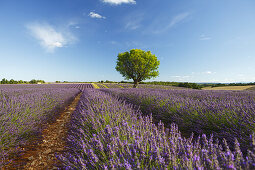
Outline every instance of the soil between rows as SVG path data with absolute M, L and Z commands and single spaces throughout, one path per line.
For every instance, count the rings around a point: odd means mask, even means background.
M 43 130 L 42 135 L 42 140 L 32 141 L 29 145 L 22 147 L 22 155 L 13 160 L 13 161 L 10 165 L 5 167 L 4 169 L 34 169 L 38 170 L 45 169 L 54 169 L 61 168 L 61 162 L 56 159 L 55 155 L 65 151 L 65 147 L 66 145 L 65 140 L 67 136 L 67 129 L 66 124 L 70 121 L 71 115 L 75 109 L 80 99 L 81 93 L 79 93 L 72 102 L 59 116 L 54 123 L 48 125 L 48 127 Z

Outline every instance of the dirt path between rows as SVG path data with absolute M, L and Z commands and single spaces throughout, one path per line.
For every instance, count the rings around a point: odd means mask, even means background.
M 9 167 L 3 168 L 6 169 L 28 169 L 35 170 L 56 169 L 61 168 L 61 163 L 60 161 L 56 159 L 55 155 L 56 153 L 60 153 L 65 151 L 65 145 L 66 147 L 65 139 L 67 135 L 67 129 L 66 125 L 70 120 L 71 115 L 75 109 L 80 99 L 81 93 L 74 99 L 74 100 L 59 116 L 53 124 L 49 124 L 47 128 L 43 130 L 42 135 L 42 142 L 39 143 L 39 141 L 33 143 L 36 143 L 25 147 L 24 146 L 24 151 L 22 156 L 13 161 L 13 162 Z

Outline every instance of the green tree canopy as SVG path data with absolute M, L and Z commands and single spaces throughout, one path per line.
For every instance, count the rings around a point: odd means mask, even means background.
M 17 84 L 18 82 L 13 79 L 12 78 L 9 82 L 9 84 Z
M 160 62 L 158 61 L 156 56 L 149 51 L 145 51 L 138 49 L 133 49 L 129 52 L 119 53 L 118 55 L 116 68 L 115 68 L 126 80 L 133 79 L 134 83 L 134 88 L 136 88 L 139 82 L 144 81 L 142 80 L 150 79 L 159 75 L 158 69 Z
M 29 81 L 30 84 L 37 84 L 37 81 L 35 79 L 31 79 L 33 80 Z
M 10 82 L 6 79 L 4 77 L 1 81 L 1 84 L 8 84 Z
M 25 82 L 23 80 L 19 80 L 18 83 L 19 84 L 23 84 Z

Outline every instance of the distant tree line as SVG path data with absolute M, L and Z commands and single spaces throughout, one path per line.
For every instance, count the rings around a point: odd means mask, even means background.
M 12 79 L 8 80 L 4 78 L 3 78 L 0 83 L 1 84 L 32 84 L 45 83 L 45 81 L 43 80 L 37 80 L 33 79 L 29 81 L 17 80 Z
M 55 83 L 70 83 L 67 81 L 61 81 L 63 82 L 59 81 L 55 81 Z
M 100 80 L 102 81 L 98 81 L 98 83 L 119 83 L 119 82 L 107 80 L 103 81 L 105 80 Z M 128 82 L 131 83 L 133 82 Z
M 248 83 L 230 83 L 226 84 L 222 83 L 213 84 L 210 86 L 214 87 L 218 87 L 229 86 L 244 86 L 255 85 L 255 82 L 252 82 Z
M 153 81 L 151 82 L 140 82 L 140 84 L 148 84 L 157 85 L 172 86 L 182 87 L 196 89 L 202 89 L 200 88 L 205 87 L 205 85 L 201 84 L 194 83 L 182 82 L 175 82 L 159 81 Z M 129 81 L 122 81 L 118 82 L 106 80 L 107 81 L 100 80 L 102 81 L 98 81 L 98 83 L 133 83 Z
M 201 89 L 203 86 L 199 84 L 195 83 L 181 82 L 170 82 L 158 81 L 154 81 L 152 82 L 143 82 L 143 84 L 151 84 L 158 85 L 173 86 L 182 87 L 196 89 Z
M 255 85 L 255 82 L 245 83 L 227 83 L 229 84 L 225 83 L 226 84 L 222 83 L 216 83 L 218 84 L 212 83 L 196 83 L 180 82 L 170 82 L 158 81 L 154 81 L 152 82 L 142 82 L 139 84 L 146 84 L 163 85 L 174 86 L 190 88 L 195 89 L 201 89 L 201 88 L 210 86 L 213 87 L 230 86 L 244 86 Z
M 195 89 L 201 89 L 203 86 L 196 83 L 191 83 L 185 82 L 183 83 L 178 83 L 178 87 L 183 87 Z
M 179 83 L 177 82 L 173 82 L 159 81 L 153 81 L 151 82 L 142 82 L 139 84 L 147 84 L 158 85 L 173 86 L 178 86 Z

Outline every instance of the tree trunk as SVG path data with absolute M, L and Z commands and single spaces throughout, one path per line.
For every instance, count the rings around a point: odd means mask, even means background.
M 136 80 L 134 80 L 134 83 L 133 88 L 137 88 L 138 84 L 138 81 Z

